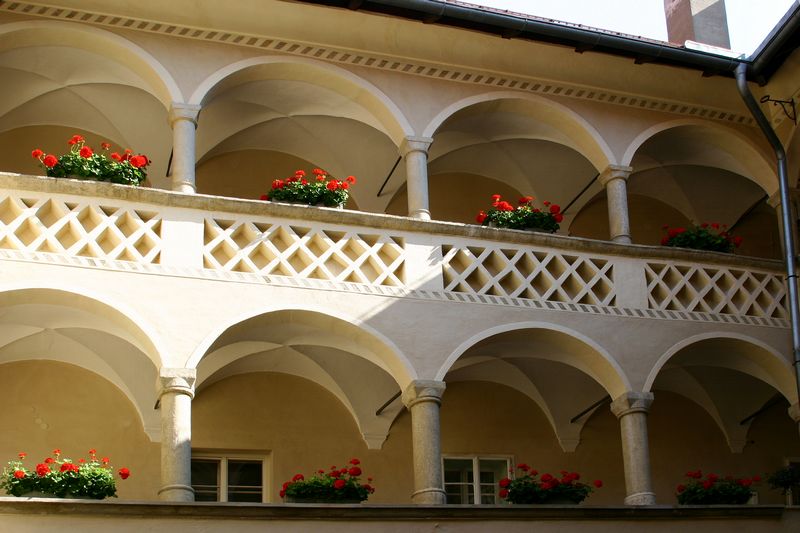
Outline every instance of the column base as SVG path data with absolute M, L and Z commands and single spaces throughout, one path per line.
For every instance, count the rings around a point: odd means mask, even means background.
M 639 492 L 641 493 L 636 493 L 626 496 L 624 500 L 624 505 L 637 506 L 644 506 L 655 505 L 655 494 L 652 492 Z
M 611 241 L 615 243 L 624 244 L 632 244 L 631 236 L 627 235 L 617 235 L 612 238 Z
M 423 489 L 413 492 L 411 497 L 413 504 L 419 504 L 442 505 L 446 503 L 446 494 L 443 489 L 437 488 L 429 488 L 427 489 Z
M 158 492 L 159 499 L 163 501 L 180 502 L 193 502 L 195 499 L 195 491 L 191 486 L 179 484 L 174 484 L 170 485 L 166 485 L 161 487 Z
M 196 184 L 186 181 L 178 181 L 172 183 L 172 191 L 179 192 L 191 194 L 196 194 Z
M 428 221 L 431 220 L 431 215 L 429 211 L 425 209 L 413 210 L 409 215 L 411 218 Z

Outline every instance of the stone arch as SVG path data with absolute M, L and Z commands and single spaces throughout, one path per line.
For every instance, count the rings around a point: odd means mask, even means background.
M 67 44 L 118 59 L 149 83 L 153 95 L 168 109 L 172 102 L 183 102 L 183 95 L 173 77 L 156 58 L 139 46 L 121 36 L 105 30 L 81 24 L 57 21 L 36 20 L 10 23 L 0 25 L 0 50 L 33 44 L 40 45 L 51 43 L 60 46 Z M 8 38 L 10 43 L 4 42 Z
M 322 62 L 305 58 L 293 58 L 281 56 L 263 56 L 242 60 L 223 67 L 210 75 L 200 83 L 189 99 L 189 104 L 202 105 L 230 80 L 250 69 L 262 66 L 273 66 L 284 69 L 299 79 L 313 81 L 318 84 L 322 83 L 329 88 L 353 98 L 371 112 L 378 120 L 394 143 L 399 146 L 405 137 L 414 135 L 414 131 L 408 120 L 393 101 L 377 87 L 360 77 L 342 68 Z M 320 78 L 312 76 L 320 72 L 326 75 Z
M 629 381 L 623 370 L 604 348 L 587 336 L 569 328 L 541 322 L 526 322 L 498 326 L 478 333 L 460 345 L 447 359 L 436 374 L 436 380 L 445 380 L 448 375 L 459 381 L 480 380 L 508 386 L 522 393 L 538 405 L 550 423 L 564 451 L 574 451 L 580 441 L 580 433 L 588 417 L 583 417 L 573 422 L 574 416 L 584 408 L 602 399 L 604 395 L 616 397 L 631 389 Z M 581 393 L 570 397 L 570 401 L 555 397 L 560 393 L 551 386 L 556 379 L 568 380 L 571 389 Z M 564 365 L 575 369 L 565 375 Z M 492 352 L 496 350 L 507 352 L 501 356 Z M 556 346 L 563 351 L 556 353 Z
M 638 150 L 649 140 L 660 133 L 679 128 L 690 128 L 703 131 L 708 142 L 718 146 L 730 156 L 733 161 L 717 161 L 717 167 L 745 176 L 757 184 L 769 195 L 773 194 L 778 188 L 777 178 L 774 167 L 769 162 L 768 156 L 748 138 L 736 130 L 711 122 L 688 118 L 669 121 L 656 124 L 639 133 L 626 149 L 620 163 L 624 166 L 630 166 Z
M 403 408 L 397 401 L 378 414 L 377 409 L 396 392 L 403 389 L 417 377 L 412 365 L 390 340 L 356 318 L 313 308 L 270 308 L 247 313 L 219 327 L 201 343 L 187 362 L 187 366 L 198 370 L 198 389 L 232 375 L 256 372 L 272 372 L 292 375 L 310 380 L 333 394 L 348 410 L 359 428 L 368 447 L 377 449 L 381 447 L 395 418 Z M 362 387 L 367 381 L 371 387 Z
M 424 129 L 422 136 L 432 138 L 446 121 L 460 111 L 480 103 L 504 100 L 517 100 L 538 106 L 552 116 L 547 117 L 562 127 L 564 132 L 573 140 L 579 153 L 588 159 L 597 170 L 601 171 L 609 165 L 615 163 L 615 158 L 612 151 L 605 140 L 596 129 L 585 119 L 573 110 L 561 104 L 540 96 L 511 91 L 496 91 L 468 97 L 453 103 L 438 113 Z
M 709 332 L 684 339 L 670 347 L 656 362 L 646 380 L 643 389 L 647 391 L 654 390 L 659 379 L 658 388 L 684 396 L 698 405 L 712 418 L 727 441 L 732 453 L 741 452 L 747 442 L 747 434 L 753 419 L 744 417 L 758 412 L 777 392 L 792 404 L 798 401 L 791 366 L 784 356 L 770 346 L 756 339 L 736 333 Z
M 100 295 L 75 292 L 74 288 L 34 287 L 18 285 L 0 287 L 0 308 L 14 310 L 0 317 L 0 328 L 3 332 L 3 342 L 0 346 L 0 364 L 28 360 L 51 360 L 73 365 L 97 374 L 116 386 L 136 408 L 143 427 L 152 440 L 160 439 L 160 421 L 152 406 L 156 398 L 154 385 L 163 355 L 160 340 L 150 325 L 129 308 Z

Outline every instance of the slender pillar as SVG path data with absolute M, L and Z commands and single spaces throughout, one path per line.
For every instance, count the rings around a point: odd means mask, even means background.
M 781 201 L 780 192 L 775 192 L 767 201 L 768 204 L 775 209 L 780 240 L 781 249 L 783 252 L 784 246 L 784 230 L 782 222 L 783 208 Z M 797 189 L 790 189 L 789 191 L 791 213 L 790 211 L 790 219 L 796 223 L 797 223 L 798 203 L 798 198 L 799 194 Z M 798 242 L 795 242 L 795 249 L 798 249 Z
M 194 491 L 191 486 L 191 402 L 194 396 L 194 388 L 196 373 L 194 369 L 178 368 L 162 368 L 159 375 L 160 389 L 159 398 L 161 414 L 161 486 L 158 497 L 162 500 L 179 502 L 194 501 Z
M 407 181 L 408 211 L 410 217 L 423 220 L 431 220 L 429 206 L 427 156 L 429 148 L 433 140 L 425 137 L 406 137 L 400 147 L 401 153 L 405 160 Z
M 411 501 L 416 504 L 446 504 L 446 497 L 443 486 L 443 477 L 441 457 L 439 412 L 441 401 L 445 388 L 445 383 L 438 381 L 418 380 L 412 382 L 403 393 L 402 400 L 410 412 L 412 420 L 412 444 L 414 475 L 414 490 Z
M 195 133 L 200 106 L 177 103 L 172 103 L 169 114 L 169 122 L 173 132 L 173 149 L 171 170 L 172 174 L 172 190 L 181 192 L 192 193 L 196 192 L 195 173 Z
M 620 422 L 626 489 L 626 496 L 624 501 L 625 505 L 655 505 L 655 495 L 652 489 L 651 472 L 649 456 L 647 426 L 647 414 L 653 399 L 652 393 L 636 392 L 627 392 L 612 402 L 611 409 Z
M 609 221 L 610 239 L 614 242 L 627 244 L 631 243 L 626 181 L 633 170 L 633 167 L 610 165 L 600 174 L 599 181 L 606 188 Z

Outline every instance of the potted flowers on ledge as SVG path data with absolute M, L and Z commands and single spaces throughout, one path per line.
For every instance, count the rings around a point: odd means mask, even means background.
M 592 486 L 579 481 L 581 476 L 577 472 L 560 471 L 560 477 L 545 473 L 540 476 L 537 470 L 533 469 L 528 464 L 517 464 L 518 475 L 514 478 L 505 478 L 499 481 L 499 496 L 512 504 L 578 504 L 588 497 L 593 490 Z M 592 484 L 596 489 L 603 486 L 602 480 L 596 480 Z
M 10 461 L 4 469 L 0 478 L 0 487 L 6 490 L 7 494 L 15 496 L 50 497 L 92 499 L 103 499 L 107 497 L 116 497 L 116 484 L 113 470 L 107 457 L 98 458 L 95 449 L 89 450 L 89 460 L 80 459 L 76 462 L 61 456 L 61 449 L 55 449 L 52 457 L 48 457 L 36 465 L 33 469 L 29 469 L 22 463 L 27 454 L 19 452 L 19 459 Z M 120 468 L 117 473 L 121 479 L 127 479 L 130 475 L 129 468 Z
M 95 180 L 135 186 L 142 184 L 146 178 L 146 168 L 151 162 L 144 154 L 134 154 L 132 150 L 126 149 L 122 153 L 114 152 L 108 154 L 111 148 L 110 144 L 106 142 L 101 143 L 101 151 L 97 152 L 86 143 L 83 136 L 75 134 L 68 142 L 70 149 L 66 154 L 59 156 L 48 154 L 37 148 L 31 152 L 32 157 L 40 161 L 48 176 Z
M 279 494 L 287 503 L 359 503 L 368 499 L 375 489 L 371 486 L 372 478 L 367 478 L 367 483 L 361 483 L 360 478 L 362 471 L 359 459 L 354 458 L 349 461 L 349 465 L 342 468 L 332 466 L 329 471 L 319 470 L 308 479 L 298 472 L 291 480 L 284 483 Z
M 349 188 L 356 183 L 356 177 L 348 176 L 342 180 L 338 180 L 329 176 L 326 171 L 317 168 L 312 171 L 314 178 L 307 178 L 305 170 L 297 170 L 294 175 L 283 179 L 277 179 L 272 182 L 270 191 L 259 198 L 265 200 L 304 204 L 314 206 L 320 206 L 342 208 L 349 198 Z
M 731 234 L 725 224 L 713 223 L 692 224 L 688 228 L 680 227 L 671 228 L 667 224 L 661 227 L 667 234 L 661 239 L 661 245 L 666 246 L 686 248 L 727 253 L 731 253 L 742 244 L 742 238 Z
M 495 194 L 492 198 L 492 207 L 487 211 L 481 210 L 475 219 L 480 225 L 514 229 L 539 231 L 551 233 L 558 231 L 560 222 L 564 219 L 560 206 L 547 201 L 543 202 L 544 209 L 535 207 L 533 203 L 533 197 L 527 196 L 520 198 L 517 207 L 502 199 L 501 195 Z
M 753 492 L 750 486 L 761 480 L 759 475 L 747 478 L 735 478 L 729 475 L 723 478 L 711 472 L 704 478 L 701 470 L 689 471 L 684 475 L 690 480 L 684 484 L 679 484 L 676 489 L 676 495 L 679 505 L 731 505 L 746 504 L 750 499 Z

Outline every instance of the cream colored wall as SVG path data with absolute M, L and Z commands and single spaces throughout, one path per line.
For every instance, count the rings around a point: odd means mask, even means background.
M 131 476 L 126 480 L 121 480 L 116 476 L 119 499 L 128 500 L 155 500 L 160 483 L 160 449 L 158 443 L 152 443 L 142 429 L 139 417 L 131 404 L 117 388 L 97 375 L 75 366 L 49 361 L 25 361 L 0 365 L 0 395 L 3 407 L 0 413 L 0 464 L 17 458 L 19 451 L 29 454 L 24 463 L 31 470 L 39 462 L 52 455 L 52 450 L 61 448 L 62 456 L 75 460 L 88 457 L 87 450 L 95 448 L 99 457 L 109 457 L 115 470 L 125 466 L 131 470 Z
M 311 381 L 284 374 L 268 373 L 253 373 L 228 378 L 201 390 L 193 402 L 192 445 L 196 449 L 245 452 L 251 450 L 271 452 L 272 472 L 269 502 L 281 502 L 278 493 L 282 484 L 299 472 L 308 477 L 319 469 L 327 470 L 333 465 L 341 467 L 354 456 L 361 459 L 365 482 L 367 476 L 373 477 L 376 491 L 369 501 L 376 503 L 410 503 L 412 480 L 410 418 L 404 413 L 395 422 L 382 450 L 368 450 L 352 417 L 335 397 Z
M 504 183 L 494 179 L 467 173 L 445 173 L 433 175 L 429 179 L 429 195 L 431 216 L 435 220 L 451 221 L 469 224 L 476 224 L 476 216 L 480 210 L 487 211 L 491 206 L 491 196 L 498 193 L 505 199 L 515 205 L 522 193 Z M 402 187 L 393 197 L 386 210 L 387 214 L 406 216 L 408 211 L 406 187 Z M 469 195 L 463 195 L 463 191 L 469 191 Z
M 685 472 L 700 469 L 705 473 L 713 472 L 721 476 L 748 477 L 759 475 L 764 479 L 766 474 L 783 466 L 787 457 L 796 457 L 800 449 L 800 436 L 795 425 L 786 413 L 787 404 L 782 402 L 773 406 L 754 420 L 748 434 L 748 440 L 741 454 L 732 453 L 718 427 L 707 413 L 695 403 L 681 396 L 669 392 L 657 390 L 653 392 L 655 397 L 648 419 L 650 450 L 654 487 L 659 503 L 676 504 L 675 489 L 679 483 L 686 483 Z M 771 490 L 765 480 L 753 487 L 759 494 L 759 504 L 780 504 L 786 501 L 778 491 Z M 752 413 L 741 413 L 743 419 Z

